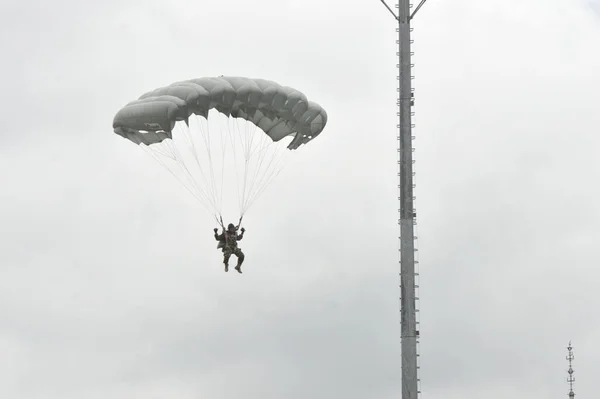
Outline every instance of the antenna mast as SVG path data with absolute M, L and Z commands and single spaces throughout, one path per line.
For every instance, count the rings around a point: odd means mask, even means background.
M 399 213 L 400 286 L 401 358 L 402 399 L 417 399 L 419 393 L 418 362 L 418 353 L 417 349 L 419 334 L 417 316 L 417 280 L 418 275 L 415 271 L 415 250 L 415 239 L 416 211 L 414 205 L 413 161 L 412 130 L 413 126 L 411 118 L 415 113 L 411 111 L 414 104 L 414 90 L 411 86 L 411 81 L 414 77 L 411 73 L 412 67 L 411 58 L 413 54 L 411 50 L 411 22 L 418 10 L 425 4 L 426 0 L 421 0 L 411 13 L 412 5 L 409 0 L 397 0 L 397 15 L 384 0 L 380 0 L 397 22 L 398 44 L 398 78 L 399 86 L 397 90 L 399 94 L 397 102 L 398 108 L 398 139 Z
M 568 351 L 568 355 L 566 358 L 568 361 L 569 365 L 567 382 L 569 383 L 570 390 L 568 394 L 568 395 L 570 399 L 574 399 L 575 395 L 573 388 L 575 380 L 574 375 L 573 377 L 574 371 L 572 367 L 572 361 L 574 360 L 573 349 L 570 340 L 568 347 L 567 346 Z

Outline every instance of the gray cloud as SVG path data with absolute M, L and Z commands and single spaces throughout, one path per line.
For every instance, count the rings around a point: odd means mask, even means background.
M 102 2 L 94 6 L 65 0 L 48 4 L 3 2 L 0 48 L 6 59 L 0 155 L 0 362 L 0 396 L 14 398 L 218 398 L 335 397 L 390 399 L 400 393 L 397 239 L 394 24 L 378 2 L 348 3 L 244 2 Z M 598 213 L 597 108 L 600 27 L 585 3 L 536 0 L 516 2 L 466 0 L 428 3 L 415 21 L 416 163 L 421 312 L 421 374 L 423 395 L 430 398 L 457 398 L 469 394 L 493 399 L 513 395 L 537 398 L 566 394 L 564 348 L 570 338 L 576 346 L 577 394 L 593 394 L 593 366 L 600 358 L 595 339 L 600 329 L 597 313 Z M 146 90 L 181 79 L 222 74 L 266 77 L 303 90 L 327 109 L 331 120 L 325 133 L 301 152 L 246 216 L 246 274 L 223 274 L 212 234 L 213 220 L 175 181 L 134 145 L 111 133 L 112 116 L 120 107 Z

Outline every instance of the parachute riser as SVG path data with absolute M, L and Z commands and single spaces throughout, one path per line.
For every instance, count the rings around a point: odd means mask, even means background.
M 226 230 L 222 217 L 222 215 L 219 215 L 218 218 L 215 214 L 215 219 L 216 217 L 217 221 L 224 231 Z M 237 226 L 234 228 L 237 230 L 240 228 L 242 220 L 244 215 L 242 214 L 239 219 Z

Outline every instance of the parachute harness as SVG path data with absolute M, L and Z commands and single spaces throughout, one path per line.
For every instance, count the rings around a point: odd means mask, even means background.
M 223 220 L 221 216 L 220 215 L 218 219 L 217 217 L 217 223 L 219 223 L 223 230 L 224 232 L 226 229 L 224 225 Z M 244 216 L 241 216 L 238 222 L 238 225 L 235 227 L 236 231 L 238 230 L 241 225 L 241 224 L 243 217 Z M 215 217 L 216 219 L 216 216 Z

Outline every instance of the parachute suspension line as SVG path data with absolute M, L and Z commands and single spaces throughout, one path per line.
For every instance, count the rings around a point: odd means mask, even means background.
M 210 137 L 210 131 L 208 121 L 206 121 L 206 131 L 202 126 L 202 120 L 199 116 L 196 120 L 196 118 L 192 119 L 192 121 L 197 123 L 198 128 L 194 130 L 200 131 L 200 135 L 202 136 L 204 144 L 206 148 L 208 163 L 209 161 L 210 177 L 210 185 L 207 180 L 207 186 L 209 186 L 211 191 L 216 213 L 221 215 L 222 205 L 222 196 L 218 196 L 218 190 L 216 186 L 216 182 L 213 163 L 212 156 L 212 149 Z M 197 152 L 195 154 L 197 163 L 200 168 L 200 163 L 199 158 Z
M 227 133 L 233 152 L 236 176 L 240 214 L 243 216 L 255 201 L 266 189 L 274 179 L 281 172 L 283 160 L 279 162 L 275 162 L 280 154 L 280 151 L 284 151 L 284 147 L 276 145 L 268 135 L 262 135 L 257 139 L 255 132 L 259 128 L 254 124 L 246 123 L 244 129 L 239 125 L 234 118 L 229 118 Z M 238 144 L 238 140 L 244 156 L 243 164 L 237 160 L 238 156 L 236 149 Z M 272 157 L 269 162 L 265 162 L 271 152 L 273 153 Z M 275 151 L 269 151 L 271 147 L 275 147 Z M 241 166 L 244 170 L 240 171 Z M 276 164 L 275 169 L 272 167 Z
M 280 146 L 275 146 L 274 154 L 265 169 L 265 173 L 260 180 L 258 186 L 259 187 L 252 197 L 248 200 L 247 208 L 249 208 L 253 203 L 266 189 L 270 184 L 279 174 L 283 168 L 283 164 L 285 161 L 285 155 L 283 160 L 280 160 L 278 168 L 273 168 L 266 178 L 266 172 L 270 167 L 273 162 L 276 158 L 278 153 L 284 149 Z M 263 153 L 266 154 L 266 151 Z
M 243 211 L 243 205 L 246 187 L 245 183 L 247 178 L 248 160 L 246 155 L 247 149 L 247 142 L 248 144 L 247 136 L 241 134 L 240 130 L 240 126 L 234 120 L 233 125 L 235 131 L 233 133 L 235 142 L 235 138 L 239 138 L 240 147 L 242 148 L 244 156 L 243 169 L 243 180 L 241 184 L 241 195 L 238 197 L 239 201 L 239 210 L 241 215 Z
M 264 149 L 274 142 L 272 140 L 268 135 L 260 135 L 256 148 L 253 148 L 256 138 L 255 131 L 256 133 L 257 126 L 253 124 L 252 126 L 246 124 L 246 136 L 247 144 L 245 151 L 246 167 L 244 181 L 244 194 L 242 198 L 241 213 L 244 214 L 249 208 L 257 194 L 254 190 L 255 185 L 264 162 L 265 154 Z M 250 170 L 252 157 L 257 154 L 259 155 L 255 169 L 253 172 Z M 249 172 L 252 176 L 249 182 L 248 180 L 248 176 Z
M 212 150 L 210 134 L 210 128 L 207 120 L 207 126 L 205 134 L 202 134 L 207 151 L 207 153 L 209 164 L 213 194 L 215 199 L 215 206 L 217 208 L 219 215 L 221 212 L 221 206 L 216 206 L 216 202 L 219 202 L 222 206 L 222 201 L 219 197 L 215 179 L 213 162 L 212 157 Z M 199 129 L 202 133 L 203 131 L 199 122 Z
M 250 190 L 252 194 L 245 204 L 245 209 L 248 209 L 254 202 L 262 194 L 283 168 L 287 153 L 284 146 L 278 145 L 267 136 L 263 136 L 260 145 L 253 151 L 253 155 L 257 152 L 259 160 L 254 175 Z M 264 170 L 261 170 L 265 160 L 270 151 L 272 154 L 268 163 Z M 277 163 L 275 161 L 283 150 L 286 154 Z M 271 167 L 274 163 L 279 164 L 275 167 Z M 272 151 L 268 150 L 275 149 Z M 257 187 L 255 191 L 255 186 Z
M 175 159 L 182 169 L 187 175 L 194 186 L 199 192 L 204 192 L 201 187 L 198 183 L 197 178 L 192 173 L 174 142 L 170 142 L 168 143 L 171 148 L 175 157 Z M 212 204 L 209 197 L 207 197 Z
M 206 193 L 199 186 L 197 181 L 194 176 L 190 171 L 177 148 L 172 141 L 166 140 L 162 142 L 166 144 L 172 152 L 175 160 L 182 170 L 182 171 L 187 172 L 187 175 L 190 181 L 194 186 L 198 192 L 202 192 L 204 196 L 208 199 L 208 203 L 213 207 L 212 211 L 214 212 L 215 205 L 214 204 L 214 200 Z
M 227 129 L 222 124 L 220 133 L 221 141 L 220 145 L 213 142 L 208 119 L 198 116 L 195 120 L 191 118 L 187 127 L 182 123 L 176 123 L 175 130 L 177 134 L 174 138 L 144 148 L 153 158 L 173 175 L 218 221 L 222 217 L 225 168 L 227 155 L 228 139 L 233 151 L 240 221 L 247 211 L 263 193 L 282 170 L 285 160 L 281 156 L 282 151 L 286 153 L 285 146 L 278 145 L 266 133 L 256 137 L 257 126 L 248 122 L 244 127 L 240 126 L 240 118 L 226 118 Z M 221 186 L 218 187 L 217 176 L 219 172 L 213 162 L 215 161 L 213 145 L 217 146 L 217 151 L 221 149 Z M 204 164 L 200 154 L 202 152 L 195 141 L 198 134 L 202 137 L 209 165 Z M 169 159 L 179 166 L 181 173 L 178 174 L 160 158 L 163 157 Z M 238 145 L 243 153 L 244 161 L 238 163 Z M 184 158 L 178 145 L 184 145 L 188 157 Z M 198 177 L 191 169 L 196 169 L 201 173 Z M 196 161 L 191 161 L 188 156 L 193 156 Z M 240 172 L 240 166 L 245 169 Z M 200 130 L 197 134 L 193 130 Z M 195 162 L 196 166 L 191 166 Z
M 171 140 L 165 140 L 160 143 L 166 151 L 167 149 L 169 153 L 169 158 L 176 162 L 183 172 L 187 172 L 186 177 L 188 178 L 189 182 L 193 184 L 195 188 L 199 191 L 201 191 L 196 182 L 194 178 L 191 174 L 189 170 L 186 166 L 177 149 L 173 142 L 172 138 Z
M 213 150 L 212 145 L 210 124 L 207 116 L 205 117 L 197 116 L 194 120 L 197 125 L 197 129 L 202 137 L 206 151 L 209 164 L 211 179 L 210 185 L 212 190 L 215 206 L 215 217 L 218 222 L 223 228 L 222 223 L 223 202 L 224 198 L 223 193 L 224 187 L 225 165 L 225 149 L 224 140 L 221 140 L 221 171 L 220 186 L 218 186 L 216 177 L 215 176 L 215 167 L 213 161 Z
M 196 160 L 198 159 L 195 153 L 196 151 L 194 147 L 194 143 L 190 136 L 188 135 L 186 130 L 179 123 L 176 126 L 180 133 L 194 149 L 193 150 Z M 208 194 L 201 190 L 193 176 L 185 164 L 184 160 L 181 160 L 180 166 L 185 169 L 188 173 L 195 186 L 198 190 L 203 192 L 209 202 Z M 204 173 L 199 165 L 200 169 L 200 173 L 205 180 Z M 175 144 L 171 143 L 173 147 L 173 153 L 177 152 L 176 151 Z M 175 155 L 174 160 L 177 161 L 177 155 Z
M 244 136 L 245 138 L 244 154 L 246 163 L 244 178 L 244 186 L 242 200 L 240 205 L 242 215 L 246 212 L 257 197 L 259 193 L 254 191 L 257 179 L 262 170 L 261 170 L 266 154 L 265 149 L 274 143 L 270 137 L 266 135 L 260 135 L 259 143 L 254 147 L 256 137 L 255 133 L 257 128 L 256 124 L 251 125 L 247 124 Z M 251 162 L 255 154 L 259 155 L 255 169 L 253 172 L 250 170 L 251 166 L 255 166 Z M 250 173 L 252 176 L 250 181 L 247 181 Z
M 172 158 L 179 167 L 182 172 L 191 186 L 195 188 L 196 192 L 200 194 L 202 198 L 206 201 L 205 207 L 210 211 L 212 211 L 211 207 L 212 203 L 208 195 L 197 182 L 193 175 L 183 160 L 174 144 L 175 143 L 170 142 L 164 146 L 169 148 L 172 154 Z
M 221 163 L 221 188 L 220 192 L 221 206 L 222 208 L 223 198 L 224 181 L 225 171 L 225 159 L 226 147 L 227 140 L 222 138 L 221 143 L 221 152 L 222 156 Z
M 245 160 L 244 175 L 242 195 L 241 199 L 240 208 L 240 214 L 243 215 L 246 209 L 244 208 L 245 203 L 248 175 L 250 159 L 250 150 L 255 136 L 252 134 L 256 132 L 249 133 L 249 126 L 250 125 L 246 124 L 246 128 L 243 137 L 244 156 Z M 240 136 L 242 135 L 238 128 L 238 133 Z
M 254 154 L 259 153 L 270 146 L 270 145 L 274 143 L 270 137 L 263 135 L 261 135 L 260 143 L 261 143 L 257 148 L 252 151 L 251 151 L 249 156 L 253 156 Z
M 239 176 L 237 164 L 237 158 L 235 148 L 235 138 L 233 133 L 232 135 L 232 123 L 236 123 L 229 118 L 227 121 L 227 134 L 232 147 L 233 153 L 234 163 L 234 167 L 236 178 L 236 187 L 238 195 L 238 205 L 240 209 L 241 214 L 241 203 L 240 199 L 241 197 L 239 184 L 238 179 L 239 181 Z
M 214 215 L 215 219 L 220 226 L 224 229 L 225 229 L 223 225 L 222 218 L 223 217 L 219 214 L 217 218 L 217 215 Z
M 192 131 L 188 125 L 184 126 L 184 125 L 180 123 L 176 125 L 179 130 L 181 134 L 186 140 L 192 150 L 191 151 L 194 158 L 198 167 L 200 174 L 204 183 L 207 183 L 207 178 L 199 159 L 198 153 L 194 139 L 192 135 Z M 210 212 L 214 214 L 218 213 L 218 208 L 215 201 L 214 196 L 210 196 L 210 193 L 200 189 L 198 190 L 202 191 L 207 200 L 212 206 L 211 208 L 206 207 Z
M 259 145 L 257 149 L 249 153 L 248 158 L 252 157 L 255 153 L 258 153 L 260 157 L 259 158 L 259 164 L 255 170 L 255 172 L 253 176 L 253 180 L 250 187 L 250 191 L 252 190 L 253 184 L 256 179 L 261 166 L 264 159 L 264 156 L 260 156 L 264 149 L 268 147 L 269 143 L 268 144 L 267 137 L 269 137 L 265 135 L 261 135 L 261 137 Z
M 250 183 L 250 187 L 248 193 L 248 199 L 243 203 L 244 209 L 248 209 L 254 200 L 253 198 L 256 197 L 256 192 L 253 191 L 260 172 L 265 159 L 266 150 L 264 151 L 269 145 L 268 141 L 264 138 L 269 136 L 263 136 L 259 145 L 258 152 L 258 161 Z M 265 172 L 268 170 L 268 166 L 266 167 Z
M 143 144 L 139 146 L 157 162 L 161 165 L 168 171 L 171 173 L 171 174 L 180 184 L 208 210 L 210 211 L 210 207 L 206 204 L 198 193 L 196 193 L 187 186 L 180 177 L 175 174 L 154 152 L 155 151 L 160 154 L 162 154 L 169 159 L 171 157 L 166 154 L 162 153 L 162 151 L 154 150 Z
M 187 124 L 178 121 L 173 132 L 176 133 L 172 139 L 148 146 L 150 155 L 173 175 L 217 220 L 221 219 L 224 204 L 225 184 L 225 175 L 232 165 L 235 170 L 235 183 L 237 191 L 240 220 L 282 170 L 284 161 L 281 152 L 288 152 L 285 147 L 276 143 L 266 134 L 261 134 L 257 137 L 258 126 L 246 120 L 225 115 L 218 114 L 211 119 L 195 115 L 190 118 Z M 164 163 L 163 157 L 178 165 L 178 168 Z M 229 159 L 229 145 L 233 151 L 233 163 Z M 214 164 L 218 157 L 221 161 L 221 168 Z M 215 137 L 215 129 L 220 128 L 219 135 Z M 218 126 L 209 126 L 215 120 Z M 220 156 L 215 153 L 221 151 Z M 221 140 L 219 144 L 217 138 Z M 204 150 L 200 149 L 204 145 Z
M 156 159 L 157 156 L 154 154 L 158 154 L 170 159 L 174 161 L 176 161 L 176 160 L 173 155 L 171 155 L 166 152 L 162 149 L 161 150 L 160 145 L 162 145 L 162 143 L 158 144 L 154 144 L 151 148 L 147 146 L 143 145 L 146 147 L 147 152 L 151 154 Z
M 183 127 L 183 125 L 179 124 L 178 123 L 177 127 L 181 134 L 186 140 L 192 149 L 192 153 L 195 159 L 199 169 L 201 175 L 205 182 L 207 181 L 205 174 L 201 165 L 200 164 L 198 155 L 196 147 L 192 136 L 190 130 Z

